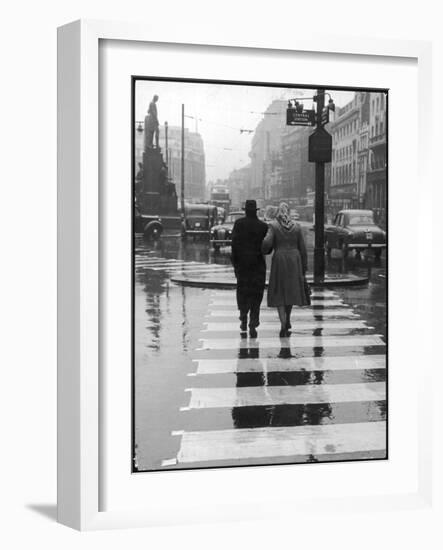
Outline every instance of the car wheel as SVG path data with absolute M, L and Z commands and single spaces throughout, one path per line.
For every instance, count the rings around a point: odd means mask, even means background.
M 153 229 L 151 235 L 153 240 L 155 241 L 159 240 L 161 235 L 161 231 L 158 229 Z

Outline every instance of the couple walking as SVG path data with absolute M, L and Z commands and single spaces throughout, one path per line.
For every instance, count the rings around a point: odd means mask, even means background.
M 268 306 L 277 308 L 281 325 L 280 337 L 289 336 L 291 310 L 294 305 L 301 306 L 310 304 L 305 285 L 305 275 L 307 267 L 307 255 L 301 228 L 291 220 L 288 205 L 282 202 L 277 210 L 275 219 L 267 224 L 258 219 L 256 200 L 247 200 L 245 204 L 245 216 L 235 222 L 232 235 L 232 260 L 237 280 L 237 305 L 240 312 L 240 332 L 247 332 L 249 315 L 249 335 L 255 339 L 259 322 L 259 314 L 265 286 L 266 274 L 266 265 L 264 255 L 273 252 L 267 299 Z

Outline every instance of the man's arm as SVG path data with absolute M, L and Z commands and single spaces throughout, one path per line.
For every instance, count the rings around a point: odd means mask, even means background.
M 237 220 L 234 224 L 231 241 L 231 261 L 234 267 L 235 268 L 236 268 L 238 264 L 239 254 L 240 253 L 239 248 L 239 226 L 238 221 L 240 220 Z

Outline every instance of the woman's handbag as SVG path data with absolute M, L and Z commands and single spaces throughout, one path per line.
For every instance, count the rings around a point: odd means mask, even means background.
M 306 276 L 304 276 L 304 291 L 307 303 L 307 305 L 311 305 L 311 289 L 307 281 Z

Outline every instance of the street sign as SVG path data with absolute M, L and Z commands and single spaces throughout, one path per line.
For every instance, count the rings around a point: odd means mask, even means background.
M 287 120 L 286 124 L 293 126 L 315 126 L 315 110 L 304 110 L 301 112 L 297 112 L 296 108 L 287 108 Z
M 319 162 L 323 163 L 327 162 L 331 162 L 332 158 L 332 136 L 322 127 L 315 130 L 309 137 L 309 154 L 308 158 L 309 162 Z
M 322 110 L 321 117 L 321 125 L 325 126 L 328 122 L 329 124 L 329 109 L 328 107 L 324 107 Z

